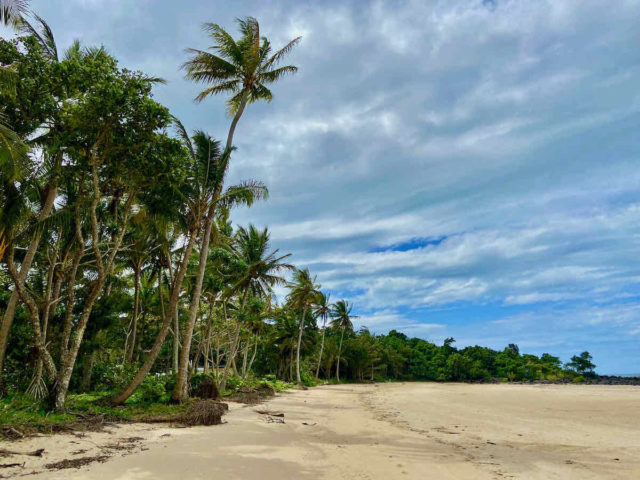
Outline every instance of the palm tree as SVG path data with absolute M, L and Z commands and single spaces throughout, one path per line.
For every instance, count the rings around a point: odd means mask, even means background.
M 270 251 L 270 237 L 267 227 L 261 231 L 251 224 L 248 229 L 240 227 L 236 233 L 234 245 L 235 254 L 228 274 L 232 279 L 223 296 L 223 301 L 227 301 L 231 296 L 236 294 L 240 295 L 240 304 L 238 308 L 239 316 L 243 316 L 247 299 L 249 293 L 258 298 L 266 299 L 272 292 L 273 286 L 284 284 L 284 278 L 279 275 L 283 271 L 293 269 L 293 266 L 282 261 L 290 256 L 290 254 L 278 256 L 278 250 Z M 241 326 L 239 322 L 230 346 L 230 357 L 227 361 L 227 365 L 235 364 L 235 357 Z M 221 386 L 224 390 L 228 371 L 228 366 L 226 366 Z
M 314 314 L 317 319 L 323 319 L 321 345 L 317 367 L 315 375 L 317 379 L 319 376 L 319 372 L 322 361 L 322 357 L 324 348 L 325 333 L 326 327 L 326 321 L 330 314 L 331 310 L 330 299 L 330 295 L 320 292 L 316 300 L 316 305 L 314 309 Z
M 340 358 L 343 340 L 345 330 L 352 330 L 353 328 L 352 319 L 357 317 L 351 314 L 352 306 L 346 300 L 340 300 L 334 304 L 331 310 L 332 324 L 333 327 L 341 330 L 341 334 L 337 358 L 336 371 L 336 377 L 339 381 Z
M 309 271 L 306 267 L 305 269 L 298 269 L 294 272 L 293 281 L 289 284 L 290 292 L 288 296 L 290 304 L 295 308 L 299 309 L 303 312 L 300 318 L 296 358 L 296 366 L 297 382 L 301 384 L 300 363 L 300 350 L 307 311 L 312 307 L 318 297 L 320 285 L 315 283 L 316 278 L 311 276 Z
M 204 220 L 202 231 L 199 265 L 195 288 L 191 303 L 176 384 L 172 396 L 173 401 L 182 401 L 186 399 L 187 371 L 193 327 L 195 323 L 211 237 L 211 230 L 214 218 L 222 200 L 221 195 L 232 149 L 233 134 L 246 105 L 262 99 L 270 101 L 273 95 L 264 85 L 274 82 L 287 73 L 293 73 L 298 69 L 293 66 L 277 67 L 278 63 L 293 47 L 300 39 L 295 39 L 273 55 L 269 56 L 271 52 L 270 42 L 265 38 L 260 38 L 259 25 L 255 19 L 249 17 L 238 21 L 241 34 L 240 40 L 236 41 L 219 25 L 209 23 L 204 25 L 205 30 L 209 32 L 214 42 L 210 49 L 219 54 L 193 49 L 187 50 L 195 55 L 183 65 L 187 73 L 186 77 L 197 82 L 214 83 L 199 94 L 196 100 L 201 101 L 208 96 L 228 92 L 234 94 L 227 102 L 229 113 L 234 116 L 228 133 L 226 145 L 219 162 L 215 165 L 216 179 Z M 255 195 L 240 194 L 236 196 L 239 202 L 250 203 L 259 196 L 260 189 L 254 184 L 248 183 L 235 188 L 247 192 L 256 191 Z M 228 191 L 227 196 L 233 196 L 234 191 Z
M 236 261 L 236 280 L 227 292 L 242 292 L 242 310 L 246 299 L 247 293 L 251 292 L 254 296 L 265 299 L 271 293 L 274 286 L 284 284 L 286 280 L 278 274 L 285 270 L 292 270 L 293 266 L 282 261 L 292 254 L 278 256 L 278 250 L 270 251 L 270 235 L 266 227 L 261 231 L 251 224 L 248 228 L 241 227 L 237 230 L 235 241 Z
M 205 83 L 210 85 L 195 98 L 199 102 L 209 96 L 227 92 L 233 94 L 227 101 L 228 113 L 233 116 L 227 139 L 226 150 L 231 148 L 235 129 L 246 105 L 262 100 L 270 102 L 272 98 L 272 92 L 265 86 L 278 80 L 283 76 L 297 72 L 297 67 L 291 65 L 278 66 L 280 62 L 302 38 L 295 38 L 271 56 L 271 42 L 265 37 L 260 37 L 259 22 L 254 18 L 237 19 L 241 36 L 237 42 L 225 29 L 215 23 L 205 23 L 203 27 L 213 40 L 213 44 L 207 51 L 196 49 L 186 49 L 194 56 L 182 66 L 186 71 L 186 77 L 198 83 Z

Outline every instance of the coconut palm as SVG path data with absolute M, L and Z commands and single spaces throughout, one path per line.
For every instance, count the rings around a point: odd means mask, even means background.
M 315 283 L 316 279 L 314 276 L 312 279 L 309 269 L 296 269 L 293 275 L 293 281 L 288 284 L 290 291 L 288 297 L 289 303 L 296 309 L 301 310 L 302 314 L 300 318 L 296 358 L 296 368 L 297 382 L 301 384 L 300 363 L 300 349 L 307 311 L 314 305 L 319 293 L 320 285 Z
M 336 377 L 338 381 L 339 379 L 340 359 L 342 350 L 342 346 L 345 330 L 353 330 L 352 318 L 353 319 L 358 317 L 351 315 L 352 306 L 345 300 L 340 300 L 334 304 L 331 310 L 331 315 L 332 319 L 331 323 L 333 327 L 340 330 L 341 334 L 337 357 L 336 372 Z
M 299 42 L 301 37 L 297 37 L 273 54 L 270 42 L 266 37 L 261 37 L 258 20 L 251 17 L 237 20 L 241 36 L 237 41 L 224 29 L 215 23 L 205 23 L 203 27 L 213 40 L 213 44 L 207 51 L 196 49 L 186 49 L 193 57 L 182 66 L 186 71 L 186 77 L 198 83 L 210 84 L 195 99 L 199 102 L 209 96 L 224 93 L 231 93 L 231 97 L 227 100 L 228 113 L 233 116 L 227 139 L 226 148 L 231 149 L 236 126 L 245 109 L 246 105 L 262 100 L 270 102 L 272 98 L 272 92 L 265 86 L 278 80 L 283 76 L 297 72 L 297 67 L 291 65 L 278 66 L 280 62 L 293 48 Z
M 288 254 L 278 256 L 279 249 L 270 252 L 270 235 L 266 227 L 261 231 L 252 225 L 247 228 L 241 227 L 237 230 L 234 249 L 236 251 L 235 274 L 236 278 L 228 292 L 238 292 L 242 294 L 242 307 L 246 300 L 247 293 L 251 292 L 254 296 L 265 299 L 271 293 L 274 286 L 285 284 L 285 279 L 280 276 L 281 272 L 293 269 L 292 265 L 283 261 L 291 255 Z
M 314 314 L 317 319 L 322 319 L 323 323 L 322 330 L 321 345 L 317 367 L 315 375 L 318 379 L 320 367 L 322 362 L 322 358 L 324 347 L 325 336 L 326 326 L 326 321 L 330 314 L 331 310 L 330 299 L 330 295 L 319 292 L 314 310 Z

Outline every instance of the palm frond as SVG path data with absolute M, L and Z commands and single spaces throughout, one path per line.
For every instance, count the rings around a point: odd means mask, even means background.
M 199 102 L 203 100 L 208 96 L 228 92 L 234 92 L 234 93 L 239 91 L 239 86 L 237 80 L 228 81 L 217 83 L 199 93 L 195 99 L 195 100 Z M 241 96 L 241 91 L 231 98 L 234 98 L 239 95 Z M 238 103 L 239 106 L 239 100 Z
M 298 36 L 292 40 L 287 44 L 271 56 L 263 66 L 265 70 L 277 64 L 301 41 L 302 37 Z
M 8 26 L 12 26 L 15 28 L 19 28 L 24 20 L 25 15 L 29 12 L 29 4 L 28 0 L 0 0 L 0 23 Z
M 18 181 L 24 178 L 27 174 L 29 170 L 29 158 L 28 156 L 29 148 L 20 138 L 15 132 L 5 125 L 0 122 L 0 173 L 3 177 L 12 181 Z
M 205 23 L 202 28 L 213 38 L 216 43 L 211 48 L 215 49 L 223 56 L 230 59 L 235 66 L 239 67 L 243 63 L 243 56 L 241 50 L 236 42 L 230 34 L 223 28 L 217 24 L 211 23 Z
M 249 103 L 253 103 L 260 100 L 264 100 L 268 103 L 270 103 L 273 97 L 272 92 L 266 87 L 261 83 L 256 83 L 252 89 L 251 88 L 249 99 Z
M 174 126 L 177 132 L 180 139 L 188 150 L 191 157 L 195 157 L 195 151 L 190 137 L 181 121 L 176 117 L 172 116 Z
M 80 42 L 77 38 L 76 40 L 74 40 L 70 47 L 68 47 L 65 51 L 64 56 L 64 60 L 70 60 L 70 59 L 79 57 L 81 54 L 81 47 Z
M 252 181 L 248 181 L 240 184 L 229 187 L 223 195 L 219 198 L 219 203 L 226 208 L 232 208 L 239 205 L 251 206 L 256 200 L 264 200 L 268 198 L 268 189 L 262 182 Z
M 37 15 L 33 15 L 38 25 L 38 29 L 25 20 L 21 23 L 20 30 L 24 35 L 33 35 L 44 49 L 49 60 L 54 61 L 58 61 L 58 54 L 57 45 L 52 31 L 46 21 Z
M 298 70 L 298 68 L 294 66 L 288 65 L 272 70 L 262 72 L 258 76 L 260 82 L 267 83 L 271 83 L 277 81 L 286 75 L 296 73 Z

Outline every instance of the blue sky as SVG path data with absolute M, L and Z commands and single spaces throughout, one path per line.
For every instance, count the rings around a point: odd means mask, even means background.
M 49 22 L 62 48 L 78 37 L 84 44 L 102 44 L 126 66 L 168 79 L 155 93 L 190 129 L 201 128 L 222 139 L 228 126 L 222 98 L 193 103 L 198 87 L 185 81 L 179 68 L 187 47 L 204 48 L 210 44 L 199 25 L 206 20 L 234 29 L 233 18 L 252 14 L 261 21 L 261 29 L 277 46 L 300 34 L 304 40 L 289 58 L 301 71 L 274 87 L 273 103 L 250 106 L 238 127 L 231 179 L 260 179 L 269 186 L 270 201 L 233 214 L 235 222 L 270 226 L 274 246 L 291 253 L 296 264 L 309 267 L 335 299 L 343 296 L 355 303 L 360 323 L 381 334 L 393 328 L 437 342 L 452 335 L 460 346 L 478 344 L 499 348 L 513 342 L 530 354 L 548 352 L 566 359 L 586 348 L 594 355 L 600 373 L 640 373 L 640 1 L 591 2 L 563 0 L 299 2 L 124 0 L 33 0 L 32 8 Z

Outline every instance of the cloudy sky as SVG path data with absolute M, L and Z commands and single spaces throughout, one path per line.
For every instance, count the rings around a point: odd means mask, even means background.
M 209 20 L 234 30 L 234 17 L 253 15 L 261 22 L 261 31 L 277 46 L 300 34 L 304 38 L 289 60 L 300 67 L 299 73 L 275 86 L 273 103 L 250 106 L 240 123 L 231 173 L 234 180 L 260 179 L 270 187 L 270 201 L 234 214 L 235 222 L 270 226 L 274 246 L 292 254 L 294 263 L 309 267 L 334 298 L 345 297 L 356 305 L 359 323 L 381 334 L 393 328 L 437 342 L 452 335 L 460 346 L 479 344 L 501 349 L 516 342 L 524 352 L 558 354 L 564 359 L 587 348 L 594 356 L 600 373 L 640 373 L 640 1 L 503 0 L 258 2 L 233 0 L 32 0 L 33 9 L 49 22 L 62 48 L 78 37 L 84 44 L 102 44 L 125 65 L 168 80 L 155 94 L 191 129 L 199 128 L 223 139 L 229 124 L 222 98 L 193 103 L 198 87 L 185 81 L 179 68 L 187 47 L 204 48 L 211 44 L 199 26 Z

